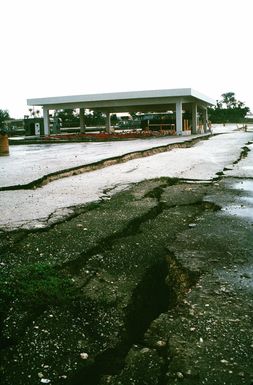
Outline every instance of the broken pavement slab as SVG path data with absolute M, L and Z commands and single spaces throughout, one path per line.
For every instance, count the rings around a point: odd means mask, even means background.
M 166 149 L 166 146 L 181 144 L 207 137 L 211 134 L 196 135 L 185 137 L 170 137 L 154 138 L 143 140 L 139 139 L 130 141 L 86 143 L 69 143 L 47 144 L 38 144 L 11 146 L 11 156 L 7 159 L 1 159 L 0 172 L 0 188 L 6 188 L 9 186 L 15 186 L 19 187 L 32 185 L 32 187 L 38 185 L 33 181 L 40 181 L 45 183 L 45 180 L 48 175 L 52 176 L 56 176 L 66 170 L 69 174 L 72 169 L 73 174 L 85 166 L 96 164 L 99 166 L 104 161 L 123 157 L 125 155 L 135 154 L 140 157 L 142 152 L 157 148 Z
M 220 211 L 211 215 L 208 211 L 202 213 L 195 228 L 187 230 L 178 235 L 176 242 L 169 246 L 170 251 L 181 266 L 189 271 L 201 274 L 196 286 L 191 288 L 180 305 L 157 318 L 146 333 L 145 344 L 153 348 L 158 340 L 165 340 L 168 347 L 167 353 L 169 360 L 165 376 L 164 383 L 173 384 L 178 383 L 178 372 L 183 373 L 180 382 L 187 384 L 251 384 L 253 379 L 252 361 L 253 353 L 253 330 L 251 320 L 253 305 L 252 296 L 253 290 L 252 277 L 244 278 L 242 271 L 251 271 L 253 254 L 252 231 L 252 223 L 245 221 L 238 217 L 232 217 Z
M 2 268 L 12 286 L 19 275 L 18 264 L 29 271 L 31 262 L 38 264 L 49 264 L 48 274 L 60 284 L 63 277 L 68 277 L 72 282 L 71 290 L 61 289 L 62 297 L 47 294 L 39 308 L 29 306 L 41 293 L 41 286 L 35 290 L 34 297 L 22 299 L 22 291 L 14 301 L 8 295 L 4 301 L 11 301 L 11 307 L 2 306 L 2 383 L 8 385 L 14 381 L 18 385 L 41 384 L 41 378 L 48 379 L 53 384 L 139 384 L 145 378 L 148 383 L 165 383 L 220 384 L 220 379 L 226 384 L 249 384 L 252 379 L 251 361 L 252 357 L 250 337 L 253 331 L 250 322 L 252 303 L 251 280 L 244 275 L 252 264 L 252 224 L 238 217 L 231 217 L 214 203 L 228 188 L 225 181 L 210 185 L 185 183 L 176 179 L 163 178 L 137 184 L 131 190 L 117 194 L 110 200 L 80 211 L 75 217 L 44 230 L 1 233 L 2 251 Z M 48 285 L 47 276 L 41 275 L 41 281 Z M 193 222 L 197 226 L 189 227 Z

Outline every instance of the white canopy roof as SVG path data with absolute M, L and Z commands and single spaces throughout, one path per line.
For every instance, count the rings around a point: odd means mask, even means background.
M 91 108 L 112 111 L 110 112 L 129 111 L 134 108 L 135 110 L 142 109 L 146 106 L 150 109 L 152 105 L 160 109 L 161 109 L 175 103 L 180 100 L 184 103 L 189 103 L 196 102 L 206 106 L 215 104 L 214 100 L 190 88 L 184 88 L 180 89 L 167 89 L 157 90 L 137 91 L 112 93 L 65 96 L 28 99 L 27 102 L 28 105 L 37 106 L 44 106 L 50 109 L 75 108 Z

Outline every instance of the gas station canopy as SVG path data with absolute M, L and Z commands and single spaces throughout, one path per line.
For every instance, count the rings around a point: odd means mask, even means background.
M 214 100 L 190 88 L 184 88 L 182 89 L 169 89 L 141 91 L 110 93 L 52 97 L 42 98 L 28 99 L 26 103 L 30 106 L 42 106 L 43 110 L 45 134 L 49 134 L 49 110 L 68 109 L 80 108 L 80 126 L 82 126 L 83 116 L 84 109 L 88 109 L 97 110 L 106 113 L 107 117 L 107 122 L 106 126 L 108 131 L 110 130 L 110 113 L 123 112 L 155 112 L 176 111 L 176 125 L 177 135 L 182 132 L 182 111 L 192 111 L 192 134 L 196 129 L 197 115 L 198 107 L 206 112 L 206 117 L 205 121 L 207 121 L 207 107 L 215 104 Z

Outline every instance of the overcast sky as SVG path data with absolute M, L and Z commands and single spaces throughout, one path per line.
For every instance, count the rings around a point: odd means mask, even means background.
M 215 99 L 219 99 L 222 93 L 230 91 L 235 92 L 236 98 L 244 102 L 253 110 L 252 76 L 253 26 L 252 22 L 253 8 L 253 0 L 86 0 L 1 0 L 0 43 L 0 109 L 8 109 L 11 116 L 21 117 L 28 112 L 26 98 L 125 91 L 179 88 L 192 88 Z

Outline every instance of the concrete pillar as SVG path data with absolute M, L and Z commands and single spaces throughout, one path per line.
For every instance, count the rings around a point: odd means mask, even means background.
M 182 135 L 182 102 L 180 99 L 176 104 L 176 131 L 177 135 Z
M 197 114 L 198 108 L 197 110 L 197 105 L 195 102 L 192 107 L 192 134 L 196 134 L 197 132 Z
M 208 115 L 207 108 L 204 108 L 203 111 L 203 123 L 204 133 L 208 132 L 207 131 L 208 125 Z
M 50 134 L 50 124 L 49 113 L 49 109 L 44 106 L 43 108 L 43 112 L 44 126 L 44 134 L 45 136 Z
M 55 110 L 53 116 L 53 127 L 51 127 L 50 132 L 51 133 L 56 134 L 61 132 L 60 130 L 60 126 L 58 116 L 58 110 Z
M 80 108 L 80 115 L 79 113 L 80 119 L 80 131 L 81 133 L 85 133 L 85 129 L 84 114 L 84 108 Z
M 106 112 L 106 124 L 105 131 L 109 133 L 111 132 L 111 123 L 110 116 L 110 112 Z

